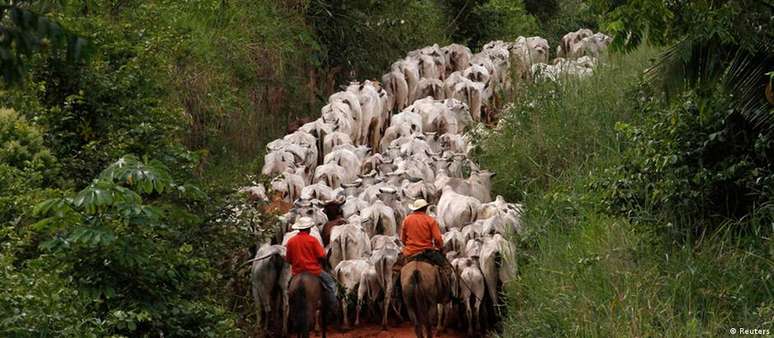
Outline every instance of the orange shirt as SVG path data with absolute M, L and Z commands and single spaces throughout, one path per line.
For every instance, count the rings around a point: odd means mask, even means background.
M 306 232 L 301 231 L 290 239 L 289 239 L 286 245 L 286 261 L 290 263 L 292 267 L 292 273 L 294 276 L 303 272 L 308 272 L 318 277 L 322 270 L 319 261 L 320 258 L 325 256 L 324 250 L 318 240 Z
M 428 249 L 436 248 L 440 250 L 443 245 L 443 241 L 439 226 L 435 219 L 422 212 L 413 212 L 405 218 L 402 225 L 401 240 L 405 244 L 402 252 L 404 256 L 408 257 Z

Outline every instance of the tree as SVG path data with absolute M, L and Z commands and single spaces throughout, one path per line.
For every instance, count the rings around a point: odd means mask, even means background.
M 5 0 L 0 5 L 0 71 L 5 82 L 9 84 L 14 84 L 22 81 L 26 59 L 39 52 L 54 49 L 66 49 L 66 58 L 70 61 L 76 61 L 80 59 L 87 44 L 86 40 L 68 32 L 57 23 L 45 16 L 41 15 L 30 9 L 32 2 L 21 0 L 17 1 Z

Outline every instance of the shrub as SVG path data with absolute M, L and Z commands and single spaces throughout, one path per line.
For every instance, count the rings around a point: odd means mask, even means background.
M 0 162 L 4 164 L 20 170 L 28 169 L 38 171 L 44 171 L 48 177 L 53 176 L 56 172 L 56 161 L 48 149 L 44 146 L 42 134 L 38 128 L 27 122 L 24 118 L 19 116 L 13 109 L 0 109 Z
M 201 225 L 201 221 L 192 213 L 205 196 L 195 186 L 174 181 L 167 167 L 157 161 L 141 160 L 133 156 L 125 156 L 106 168 L 90 185 L 74 195 L 47 200 L 37 205 L 34 213 L 43 218 L 31 226 L 48 239 L 40 244 L 42 249 L 67 268 L 65 273 L 72 278 L 73 285 L 86 300 L 90 312 L 106 323 L 104 328 L 108 333 L 132 336 L 162 333 L 171 336 L 234 336 L 238 333 L 232 316 L 204 291 L 217 281 L 215 270 L 204 254 L 195 252 L 193 239 L 187 236 L 191 229 Z
M 668 109 L 650 109 L 647 121 L 642 127 L 623 124 L 617 126 L 631 145 L 624 162 L 610 172 L 609 190 L 607 202 L 610 208 L 619 212 L 627 212 L 636 219 L 643 212 L 656 214 L 674 226 L 664 230 L 676 238 L 695 238 L 708 230 L 714 230 L 726 220 L 750 220 L 757 224 L 769 224 L 774 218 L 771 202 L 774 197 L 774 168 L 771 160 L 774 156 L 774 143 L 763 128 L 757 128 L 731 107 L 727 97 L 720 95 L 709 97 L 700 96 L 695 92 L 686 92 Z M 765 227 L 739 230 L 755 232 L 769 228 Z
M 479 48 L 488 42 L 494 40 L 514 41 L 518 36 L 529 36 L 537 34 L 538 28 L 536 20 L 524 8 L 522 1 L 495 0 L 482 0 L 472 1 L 456 0 L 444 2 L 447 17 L 451 18 L 450 25 L 454 29 L 451 33 L 452 40 L 457 43 L 467 44 L 470 48 Z

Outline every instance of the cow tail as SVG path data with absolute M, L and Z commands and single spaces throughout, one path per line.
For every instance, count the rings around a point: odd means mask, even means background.
M 324 157 L 324 139 L 326 135 L 325 130 L 321 128 L 318 132 L 317 139 L 318 157 L 317 161 L 317 165 L 321 165 L 323 163 Z
M 383 215 L 380 213 L 377 218 L 376 220 L 375 229 L 375 234 L 384 234 L 384 227 L 382 219 L 383 219 Z
M 346 249 L 346 238 L 341 238 L 340 236 L 340 240 L 341 254 L 341 261 L 348 259 Z

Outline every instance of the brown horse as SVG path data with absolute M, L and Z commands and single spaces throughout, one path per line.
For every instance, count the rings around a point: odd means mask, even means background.
M 432 321 L 436 318 L 437 312 L 437 305 L 440 293 L 437 286 L 441 284 L 439 279 L 440 277 L 437 267 L 429 263 L 420 261 L 411 261 L 402 267 L 400 274 L 403 300 L 406 305 L 409 315 L 414 325 L 416 336 L 420 338 L 426 337 L 433 338 L 433 325 Z
M 323 289 L 319 277 L 313 275 L 305 272 L 295 276 L 291 279 L 288 291 L 289 295 L 290 314 L 294 321 L 293 326 L 298 338 L 308 338 L 315 322 L 315 315 L 319 309 L 322 317 L 320 325 L 321 329 L 322 337 L 326 338 L 326 328 L 327 314 L 323 306 Z

